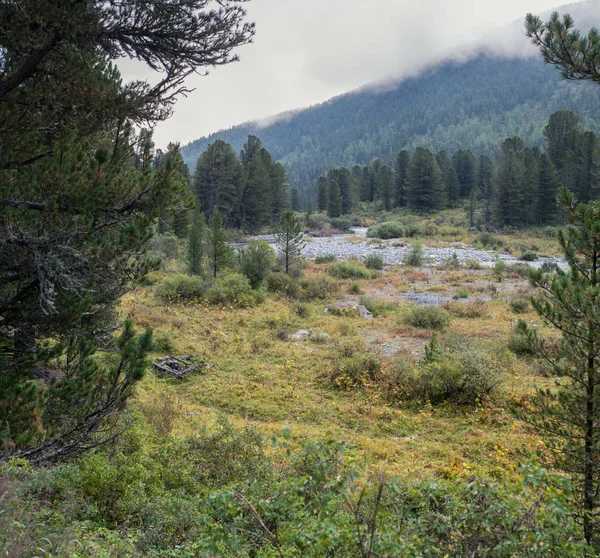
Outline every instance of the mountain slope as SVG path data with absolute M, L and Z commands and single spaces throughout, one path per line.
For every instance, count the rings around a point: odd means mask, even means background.
M 248 123 L 201 138 L 185 146 L 181 152 L 192 170 L 200 153 L 213 141 L 220 139 L 231 143 L 239 152 L 249 134 L 257 135 L 274 158 L 287 168 L 291 184 L 303 189 L 330 167 L 368 164 L 377 156 L 389 164 L 400 149 L 411 150 L 420 145 L 452 153 L 462 148 L 493 155 L 504 138 L 519 134 L 529 145 L 541 145 L 543 141 L 543 128 L 552 113 L 560 109 L 568 109 L 580 114 L 584 128 L 600 132 L 600 87 L 588 83 L 563 81 L 556 69 L 543 63 L 538 57 L 514 59 L 480 55 L 464 63 L 449 61 L 385 90 L 366 88 L 340 96 L 320 105 L 280 116 L 269 126 Z

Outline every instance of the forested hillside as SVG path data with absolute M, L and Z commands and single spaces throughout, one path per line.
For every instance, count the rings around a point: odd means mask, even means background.
M 333 167 L 369 164 L 376 157 L 391 165 L 399 150 L 406 149 L 412 152 L 418 145 L 452 154 L 461 148 L 494 156 L 505 137 L 518 136 L 529 146 L 543 146 L 543 129 L 552 113 L 558 110 L 572 110 L 580 116 L 583 129 L 600 132 L 600 97 L 589 83 L 563 81 L 556 70 L 539 59 L 510 59 L 481 56 L 464 63 L 452 62 L 443 63 L 419 76 L 405 80 L 394 88 L 382 91 L 366 88 L 338 97 L 320 105 L 282 116 L 280 120 L 266 127 L 248 123 L 201 138 L 183 147 L 182 154 L 190 169 L 194 169 L 199 155 L 215 140 L 221 139 L 229 143 L 239 152 L 250 134 L 258 135 L 275 160 L 282 163 L 287 171 L 291 184 L 302 190 L 313 187 L 314 181 L 324 172 Z

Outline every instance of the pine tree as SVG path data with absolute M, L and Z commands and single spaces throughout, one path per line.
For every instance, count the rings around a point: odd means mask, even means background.
M 559 187 L 558 179 L 558 174 L 549 156 L 545 152 L 540 156 L 539 175 L 539 185 L 537 191 L 537 202 L 535 205 L 537 212 L 535 223 L 541 226 L 555 223 L 558 211 L 557 200 L 557 195 Z
M 463 199 L 467 198 L 472 190 L 476 185 L 476 160 L 470 151 L 466 150 L 459 150 L 452 156 L 452 162 L 457 174 L 460 186 L 460 197 Z
M 206 227 L 204 213 L 197 209 L 194 213 L 188 239 L 187 261 L 188 269 L 188 273 L 192 275 L 203 275 L 203 268 L 204 250 L 203 246 Z
M 233 148 L 222 140 L 218 140 L 213 143 L 203 152 L 198 161 L 192 182 L 192 191 L 196 196 L 207 217 L 211 215 L 216 206 L 222 214 L 225 222 L 229 226 L 235 226 L 239 209 L 239 194 L 241 175 L 241 168 Z
M 217 207 L 215 208 L 211 217 L 206 231 L 207 247 L 207 252 L 211 273 L 216 279 L 218 272 L 223 268 L 232 265 L 234 254 L 233 249 L 227 244 L 229 236 L 224 226 L 223 218 Z
M 267 217 L 269 213 L 270 205 L 270 187 L 268 171 L 265 167 L 261 155 L 260 151 L 256 151 L 252 158 L 245 166 L 245 180 L 241 202 L 241 208 L 243 217 L 242 221 L 245 228 L 250 231 L 255 231 L 268 221 Z
M 314 212 L 312 203 L 309 201 L 307 202 L 306 211 L 305 222 L 307 227 L 311 227 L 312 216 Z
M 596 135 L 592 132 L 587 131 L 581 134 L 578 140 L 577 151 L 576 190 L 578 200 L 582 203 L 586 203 L 591 200 L 597 198 L 599 186 L 598 175 L 598 152 L 599 146 Z
M 468 212 L 469 210 L 469 225 L 472 229 L 475 225 L 475 213 L 477 205 L 477 189 L 473 188 L 469 197 Z
M 455 207 L 460 197 L 460 185 L 457 173 L 453 166 L 450 166 L 447 170 L 445 175 L 444 180 L 446 192 L 447 203 L 449 207 Z
M 551 115 L 547 125 L 544 129 L 544 134 L 547 144 L 547 152 L 551 160 L 559 172 L 561 183 L 572 191 L 576 191 L 577 153 L 577 147 L 580 133 L 579 124 L 579 117 L 571 111 L 565 110 L 560 110 Z
M 271 217 L 270 219 L 273 223 L 279 221 L 280 217 L 284 210 L 289 207 L 288 185 L 287 174 L 283 166 L 279 163 L 272 163 L 269 173 L 271 185 Z
M 559 380 L 555 389 L 540 389 L 532 402 L 537 414 L 522 413 L 523 417 L 548 436 L 547 444 L 560 450 L 554 454 L 558 465 L 573 476 L 579 491 L 585 539 L 588 544 L 598 548 L 598 508 L 600 501 L 597 488 L 600 482 L 600 374 L 600 315 L 598 308 L 600 297 L 600 203 L 594 202 L 577 205 L 572 193 L 563 187 L 560 197 L 569 217 L 570 225 L 566 233 L 559 229 L 559 242 L 569 267 L 567 272 L 548 274 L 539 270 L 531 271 L 531 284 L 543 291 L 543 297 L 532 297 L 532 304 L 545 323 L 561 332 L 562 340 L 557 352 L 549 349 L 546 343 L 522 321 L 519 326 L 540 356 L 551 365 L 551 373 Z
M 338 185 L 336 181 L 330 181 L 328 186 L 329 194 L 328 206 L 327 210 L 329 218 L 336 218 L 341 216 L 342 210 L 342 198 L 340 190 Z
M 495 182 L 496 198 L 495 212 L 499 223 L 503 225 L 519 226 L 523 221 L 523 191 L 525 170 L 523 156 L 524 145 L 521 139 L 516 137 L 505 140 L 502 145 L 499 165 L 496 170 Z
M 395 207 L 402 207 L 406 206 L 406 192 L 405 192 L 408 169 L 410 161 L 410 156 L 407 150 L 401 150 L 396 159 L 394 165 L 394 203 Z
M 341 214 L 351 214 L 354 203 L 354 181 L 349 169 L 343 168 L 337 172 L 337 177 L 336 181 L 338 185 L 342 199 L 342 205 Z
M 322 176 L 318 179 L 317 186 L 318 190 L 317 199 L 317 208 L 319 212 L 323 212 L 327 210 L 329 197 L 328 185 L 328 181 L 326 177 Z
M 523 151 L 523 162 L 524 166 L 523 181 L 523 190 L 521 199 L 523 206 L 521 214 L 522 219 L 521 226 L 535 225 L 537 221 L 535 213 L 535 208 L 538 201 L 537 188 L 540 178 L 540 160 L 541 154 L 539 148 L 536 147 L 532 148 L 525 148 Z
M 394 190 L 393 192 L 394 182 L 393 171 L 388 165 L 382 165 L 378 175 L 378 185 L 379 197 L 383 203 L 384 208 L 386 211 L 392 209 Z
M 483 199 L 484 205 L 484 219 L 486 224 L 490 224 L 492 219 L 492 211 L 494 200 L 494 183 L 493 179 L 494 173 L 494 166 L 492 160 L 488 157 L 482 154 L 479 159 L 477 171 L 478 175 L 477 184 L 481 198 Z
M 435 157 L 430 150 L 419 146 L 415 151 L 409 166 L 407 188 L 407 195 L 408 207 L 416 211 L 430 211 L 440 209 L 444 206 L 444 193 L 440 170 Z
M 291 188 L 291 194 L 290 199 L 291 197 L 290 205 L 291 203 L 291 209 L 294 211 L 301 211 L 302 207 L 301 199 L 299 191 L 295 188 Z
M 300 221 L 292 210 L 287 210 L 282 215 L 275 238 L 275 243 L 278 248 L 280 256 L 283 262 L 285 273 L 289 274 L 292 267 L 296 261 L 301 255 L 304 244 L 303 235 Z

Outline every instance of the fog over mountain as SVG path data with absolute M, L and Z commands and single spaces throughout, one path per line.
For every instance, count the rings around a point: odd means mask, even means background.
M 186 82 L 196 90 L 178 102 L 174 116 L 157 127 L 155 137 L 157 144 L 164 147 L 169 141 L 185 142 L 243 122 L 265 118 L 289 110 L 313 105 L 371 82 L 385 82 L 415 73 L 451 55 L 473 54 L 474 48 L 521 55 L 525 41 L 522 30 L 522 19 L 527 12 L 541 13 L 556 7 L 556 0 L 508 0 L 501 2 L 475 2 L 471 0 L 429 0 L 418 2 L 403 0 L 373 0 L 367 3 L 357 0 L 252 0 L 246 4 L 250 18 L 258 23 L 255 43 L 239 49 L 240 63 L 214 69 L 208 77 L 190 76 Z M 145 73 L 139 74 L 126 63 L 126 76 L 156 80 L 158 76 Z M 597 2 L 586 2 L 577 8 L 579 14 L 593 9 Z M 517 25 L 507 30 L 507 25 L 516 20 Z
M 377 156 L 389 164 L 400 149 L 413 149 L 418 145 L 451 152 L 463 148 L 494 155 L 502 138 L 519 134 L 529 145 L 543 144 L 543 127 L 551 113 L 560 109 L 573 110 L 581 116 L 584 127 L 599 131 L 600 98 L 594 86 L 588 83 L 564 82 L 556 69 L 543 63 L 537 50 L 524 35 L 522 18 L 507 26 L 491 31 L 483 38 L 465 43 L 447 54 L 444 60 L 435 60 L 404 72 L 402 76 L 388 76 L 309 108 L 290 111 L 214 133 L 186 145 L 183 150 L 184 158 L 192 170 L 200 153 L 215 139 L 224 139 L 239 151 L 249 134 L 257 134 L 276 160 L 282 162 L 288 171 L 291 183 L 302 190 L 306 190 L 321 173 L 334 166 L 365 165 Z M 559 7 L 558 11 L 571 13 L 578 27 L 585 29 L 600 24 L 600 2 L 594 1 Z

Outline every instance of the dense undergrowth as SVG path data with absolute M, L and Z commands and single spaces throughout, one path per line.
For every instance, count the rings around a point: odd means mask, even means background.
M 155 328 L 155 354 L 198 354 L 210 367 L 179 381 L 148 373 L 122 422 L 124 433 L 117 444 L 70 463 L 36 470 L 21 462 L 9 462 L 0 468 L 0 547 L 9 556 L 458 556 L 580 556 L 584 551 L 572 513 L 571 489 L 563 478 L 550 475 L 554 454 L 509 411 L 510 406 L 527 407 L 533 387 L 550 385 L 543 366 L 533 359 L 527 340 L 512 328 L 515 317 L 536 320 L 527 298 L 531 295 L 521 268 L 476 270 L 453 261 L 426 272 L 418 267 L 390 266 L 324 258 L 315 263 L 304 263 L 291 275 L 273 269 L 254 290 L 245 276 L 226 269 L 215 281 L 182 275 L 183 263 L 173 258 L 142 287 L 123 298 L 120 310 L 141 325 Z M 344 299 L 365 305 L 373 314 L 373 320 L 363 320 L 352 309 L 324 313 L 324 307 Z M 402 298 L 410 292 L 447 298 L 440 306 L 417 306 Z

